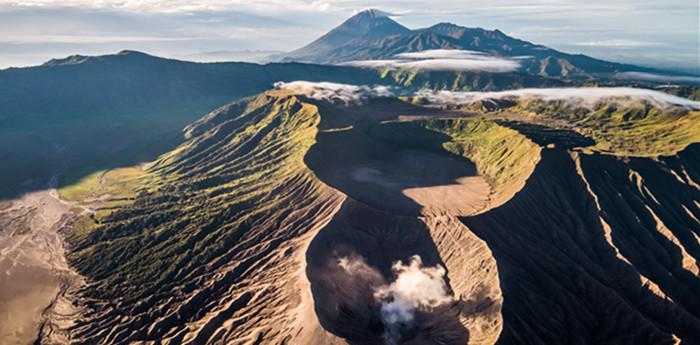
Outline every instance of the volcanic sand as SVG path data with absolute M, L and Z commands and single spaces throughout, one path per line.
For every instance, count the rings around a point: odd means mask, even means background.
M 63 284 L 75 274 L 68 267 L 64 254 L 65 250 L 63 240 L 58 232 L 65 225 L 70 213 L 70 206 L 56 198 L 55 190 L 43 190 L 30 193 L 10 202 L 10 206 L 0 211 L 0 339 L 0 344 L 30 344 L 36 339 L 44 319 L 44 311 L 59 293 Z

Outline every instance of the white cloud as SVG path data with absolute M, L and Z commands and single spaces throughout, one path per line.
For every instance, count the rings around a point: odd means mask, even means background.
M 348 66 L 358 67 L 371 68 L 384 68 L 386 67 L 395 68 L 396 64 L 401 61 L 398 60 L 383 59 L 385 60 L 362 60 L 346 62 L 337 65 Z
M 194 37 L 170 37 L 148 36 L 119 36 L 97 35 L 42 35 L 26 36 L 21 35 L 4 38 L 0 38 L 0 43 L 12 43 L 16 44 L 21 43 L 101 43 L 145 42 L 171 42 L 193 40 L 198 38 Z
M 335 102 L 341 102 L 347 104 L 358 104 L 363 102 L 369 98 L 382 97 L 390 97 L 394 95 L 388 86 L 371 86 L 361 85 L 361 86 L 328 82 L 292 81 L 294 82 L 278 82 L 274 84 L 275 88 L 287 90 L 295 94 L 302 95 L 314 99 Z
M 659 46 L 663 44 L 656 42 L 649 42 L 632 40 L 624 39 L 612 39 L 608 40 L 590 41 L 574 43 L 574 45 L 579 46 L 609 47 L 615 47 L 619 48 L 624 47 L 644 47 Z
M 629 99 L 646 100 L 660 107 L 678 106 L 690 109 L 700 109 L 700 102 L 698 102 L 657 91 L 646 89 L 619 87 L 621 88 L 607 88 L 585 87 L 583 88 L 525 89 L 496 92 L 462 92 L 442 91 L 422 90 L 416 93 L 416 97 L 420 97 L 430 103 L 442 105 L 449 104 L 467 104 L 486 99 L 504 99 L 537 98 L 547 101 L 563 100 L 568 101 L 573 105 L 591 107 L 597 103 L 606 100 L 623 101 Z
M 400 68 L 434 71 L 446 70 L 457 71 L 480 71 L 494 73 L 505 73 L 517 70 L 520 66 L 518 62 L 511 60 L 496 58 L 491 59 L 464 60 L 450 59 L 435 59 L 423 60 L 401 63 L 397 66 Z
M 23 0 L 19 1 L 9 0 L 0 0 L 0 6 L 13 8 L 28 7 L 69 7 L 128 11 L 137 12 L 169 13 L 188 12 L 211 12 L 244 9 L 259 13 L 283 11 L 328 11 L 334 8 L 333 1 L 274 0 L 211 0 L 199 1 L 177 0 Z
M 379 60 L 369 60 L 353 61 L 340 64 L 343 65 L 368 68 L 384 68 L 413 70 L 436 71 L 480 71 L 494 73 L 505 73 L 515 71 L 521 66 L 516 60 L 503 58 L 472 51 L 462 50 L 451 50 L 439 49 L 408 53 L 404 53 L 396 55 L 397 59 Z
M 452 49 L 435 49 L 433 50 L 427 50 L 415 52 L 397 54 L 395 57 L 401 59 L 477 59 L 488 58 L 488 55 L 482 52 Z
M 496 58 L 485 60 L 487 59 L 472 60 L 433 59 L 408 62 L 399 64 L 399 68 L 403 68 L 430 71 L 477 71 L 495 73 L 503 73 L 512 72 L 516 70 L 520 67 L 519 63 L 515 61 Z
M 686 76 L 672 76 L 659 74 L 640 72 L 624 72 L 622 73 L 617 73 L 614 77 L 618 79 L 633 80 L 653 81 L 658 82 L 684 82 L 691 83 L 700 84 L 700 77 Z

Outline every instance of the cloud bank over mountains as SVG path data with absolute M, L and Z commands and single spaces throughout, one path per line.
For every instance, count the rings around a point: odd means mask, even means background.
M 594 107 L 598 102 L 609 100 L 621 101 L 628 100 L 644 100 L 661 107 L 677 106 L 692 109 L 700 109 L 700 102 L 694 101 L 654 90 L 624 87 L 584 87 L 580 88 L 539 88 L 523 89 L 494 92 L 464 92 L 421 90 L 415 95 L 431 104 L 440 105 L 448 105 L 469 104 L 480 100 L 491 99 L 535 98 L 547 101 L 566 101 L 575 106 Z
M 700 102 L 691 100 L 654 90 L 628 87 L 583 87 L 579 88 L 533 88 L 491 92 L 460 92 L 456 91 L 421 89 L 413 95 L 430 104 L 437 105 L 453 105 L 468 104 L 486 99 L 505 99 L 534 98 L 546 101 L 567 101 L 576 106 L 593 107 L 599 102 L 610 100 L 618 101 L 633 100 L 644 100 L 660 107 L 669 107 L 673 106 L 691 109 L 700 109 Z M 319 100 L 349 104 L 360 104 L 370 98 L 383 97 L 390 97 L 402 95 L 398 90 L 385 86 L 354 85 L 325 82 L 292 81 L 294 82 L 275 82 L 275 88 L 284 89 L 296 94 Z
M 623 72 L 615 75 L 615 78 L 619 79 L 628 80 L 640 80 L 644 81 L 665 82 L 671 83 L 676 82 L 688 82 L 696 84 L 700 84 L 700 77 L 684 76 L 672 76 L 659 74 L 640 72 Z
M 438 49 L 436 50 L 427 50 L 418 52 L 397 54 L 394 59 L 382 60 L 369 60 L 353 61 L 340 64 L 342 65 L 369 68 L 380 68 L 415 70 L 428 71 L 477 71 L 493 73 L 504 73 L 516 71 L 520 66 L 519 62 L 513 59 L 509 59 L 493 56 L 479 52 L 463 50 L 459 50 Z

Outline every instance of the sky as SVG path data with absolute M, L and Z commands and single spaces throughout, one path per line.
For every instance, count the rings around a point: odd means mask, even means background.
M 512 36 L 568 52 L 585 54 L 604 59 L 700 73 L 700 2 L 696 0 L 493 0 L 433 0 L 429 7 L 424 0 L 382 1 L 336 0 L 206 0 L 200 1 L 168 0 L 0 0 L 0 67 L 36 65 L 53 58 L 75 54 L 94 55 L 114 53 L 126 49 L 144 51 L 155 55 L 187 59 L 202 59 L 209 52 L 219 52 L 217 57 L 256 56 L 265 55 L 267 51 L 289 51 L 308 43 L 359 11 L 368 8 L 375 8 L 394 14 L 394 19 L 410 28 L 420 28 L 440 22 L 450 22 L 464 26 L 498 29 Z

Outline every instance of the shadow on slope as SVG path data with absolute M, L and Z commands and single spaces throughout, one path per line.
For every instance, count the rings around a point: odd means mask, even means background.
M 499 120 L 494 121 L 502 126 L 516 130 L 527 138 L 541 146 L 545 146 L 553 144 L 560 148 L 566 149 L 570 149 L 578 147 L 587 147 L 595 144 L 594 140 L 572 130 L 554 128 L 547 126 L 517 121 Z
M 420 196 L 410 198 L 409 190 L 427 191 L 426 187 L 457 187 L 462 183 L 470 183 L 469 178 L 478 178 L 474 164 L 463 158 L 449 153 L 441 149 L 441 144 L 449 140 L 449 136 L 416 125 L 399 123 L 361 126 L 341 131 L 321 132 L 317 135 L 317 144 L 312 147 L 304 160 L 322 181 L 342 191 L 353 198 L 376 209 L 407 215 L 418 215 L 425 206 L 449 207 L 449 204 L 439 204 L 439 200 L 433 200 L 433 205 L 428 205 L 427 199 L 421 204 Z
M 640 202 L 650 199 L 621 181 L 624 171 L 617 177 L 609 175 L 618 163 L 612 164 L 598 155 L 584 156 L 579 166 L 565 149 L 542 150 L 542 158 L 524 188 L 509 201 L 497 208 L 475 216 L 462 218 L 463 222 L 489 246 L 496 260 L 504 299 L 503 309 L 504 325 L 498 344 L 528 343 L 535 344 L 581 343 L 587 344 L 674 344 L 673 335 L 690 342 L 700 339 L 700 323 L 692 293 L 683 295 L 691 290 L 697 292 L 697 275 L 680 274 L 679 248 L 660 238 L 658 233 L 648 236 L 650 216 Z M 689 188 L 674 188 L 673 193 L 686 193 Z M 673 231 L 682 235 L 688 231 L 675 226 Z M 679 282 L 675 289 L 669 288 L 670 279 Z M 668 217 L 678 216 L 679 209 L 675 207 Z M 582 166 L 584 176 L 594 175 L 587 181 L 581 176 Z M 667 299 L 665 292 L 680 299 Z M 625 221 L 630 221 L 635 224 L 626 228 Z M 628 256 L 632 252 L 647 254 Z M 695 157 L 691 164 L 698 166 Z M 639 224 L 633 220 L 640 216 Z M 655 205 L 653 209 L 667 206 Z M 651 251 L 648 246 L 658 247 Z
M 407 215 L 417 215 L 430 209 L 443 211 L 461 209 L 457 214 L 469 214 L 484 206 L 488 193 L 488 185 L 477 173 L 475 165 L 464 157 L 450 153 L 443 148 L 443 144 L 450 141 L 449 135 L 426 128 L 421 123 L 403 122 L 393 122 L 400 117 L 420 115 L 424 117 L 440 117 L 444 112 L 421 108 L 395 99 L 375 99 L 370 104 L 348 108 L 319 104 L 322 114 L 321 130 L 316 137 L 317 142 L 305 157 L 305 163 L 322 181 L 342 191 L 352 198 L 378 210 Z M 463 193 L 459 199 L 447 197 L 456 193 Z
M 700 189 L 691 187 L 700 177 L 698 169 L 700 162 L 700 144 L 694 144 L 675 156 L 661 157 L 658 161 L 644 158 L 630 158 L 625 161 L 604 155 L 581 155 L 581 168 L 602 210 L 601 216 L 612 229 L 612 241 L 624 257 L 628 259 L 641 274 L 656 283 L 663 292 L 695 317 L 700 318 L 700 301 L 696 298 L 700 293 L 700 280 L 698 276 L 700 253 L 700 245 L 697 240 L 700 235 L 700 208 L 697 203 L 700 198 Z

